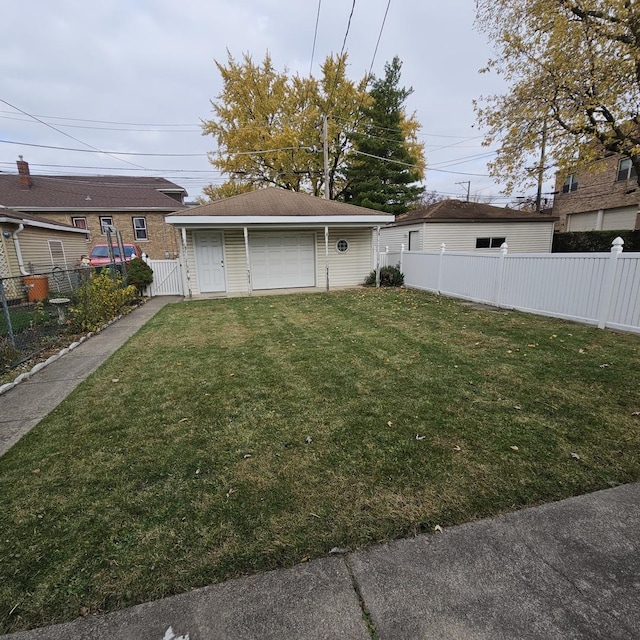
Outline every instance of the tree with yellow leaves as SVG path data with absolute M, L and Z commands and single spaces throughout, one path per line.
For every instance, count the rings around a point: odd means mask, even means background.
M 338 197 L 344 188 L 344 167 L 349 148 L 349 135 L 359 127 L 360 107 L 370 100 L 366 91 L 367 76 L 355 83 L 346 77 L 347 55 L 328 57 L 324 63 L 320 80 L 288 75 L 287 71 L 277 72 L 268 53 L 260 65 L 256 65 L 248 54 L 244 54 L 241 61 L 236 61 L 229 53 L 226 65 L 215 62 L 223 80 L 223 90 L 212 103 L 214 119 L 202 121 L 203 134 L 214 136 L 218 149 L 209 155 L 211 163 L 229 177 L 223 185 L 206 187 L 204 193 L 211 199 L 237 194 L 263 186 L 274 186 L 319 195 L 324 192 L 323 116 L 328 116 L 329 191 L 332 198 Z
M 554 167 L 568 173 L 600 158 L 608 152 L 630 157 L 640 180 L 640 5 L 634 0 L 477 0 L 477 25 L 494 44 L 497 54 L 484 71 L 495 71 L 505 79 L 509 87 L 508 94 L 482 98 L 475 106 L 479 124 L 488 128 L 485 145 L 498 144 L 497 158 L 489 165 L 492 174 L 506 183 L 508 193 L 516 185 L 529 186 L 538 180 L 538 168 L 524 170 L 533 155 L 538 155 L 544 138 L 547 157 L 542 169 Z

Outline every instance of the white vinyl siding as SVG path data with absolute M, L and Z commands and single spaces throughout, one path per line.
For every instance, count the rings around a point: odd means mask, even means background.
M 387 246 L 390 252 L 400 252 L 403 243 L 406 251 L 408 250 L 409 242 L 409 232 L 414 231 L 421 232 L 424 225 L 420 224 L 397 227 L 382 228 L 380 235 L 380 251 L 384 252 Z M 419 243 L 417 247 L 411 250 L 419 250 L 423 248 L 423 244 Z
M 476 240 L 480 237 L 505 237 L 509 253 L 545 253 L 551 251 L 554 222 L 494 222 L 490 223 L 429 223 L 424 225 L 422 251 L 440 251 L 441 244 L 445 243 L 447 251 L 470 251 L 474 252 L 491 251 L 499 251 L 499 249 L 476 249 Z
M 366 276 L 371 272 L 372 256 L 371 229 L 329 229 L 329 267 L 330 289 L 356 286 L 362 284 Z M 317 247 L 316 251 L 317 261 L 317 287 L 326 287 L 326 271 L 324 230 L 317 233 Z M 335 248 L 336 242 L 341 239 L 346 239 L 349 244 L 349 251 L 340 254 Z
M 247 272 L 246 253 L 243 229 L 233 229 L 224 231 L 225 255 L 225 262 L 227 281 L 227 289 L 229 293 L 238 292 L 248 292 L 248 279 Z
M 87 245 L 84 234 L 25 227 L 18 237 L 25 266 L 28 270 L 32 264 L 35 271 L 43 271 L 50 270 L 52 266 L 52 254 L 50 250 L 50 239 L 57 247 L 61 242 L 64 252 L 64 259 L 56 258 L 56 266 L 74 268 L 79 264 L 81 256 L 87 253 Z

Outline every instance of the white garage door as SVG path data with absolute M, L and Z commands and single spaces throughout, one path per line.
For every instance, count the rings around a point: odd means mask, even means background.
M 250 249 L 251 269 L 254 289 L 265 289 L 311 287 L 315 286 L 315 237 L 313 233 L 254 233 L 250 234 Z

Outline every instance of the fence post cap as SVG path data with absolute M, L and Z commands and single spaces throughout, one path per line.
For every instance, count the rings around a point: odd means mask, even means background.
M 440 247 L 441 252 L 443 252 L 444 253 L 446 248 L 446 244 L 443 242 Z
M 502 252 L 502 253 L 506 255 L 508 251 L 508 246 L 506 242 L 503 242 L 500 248 Z
M 620 252 L 623 250 L 624 240 L 619 236 L 613 240 L 612 245 L 611 251 L 614 252 Z

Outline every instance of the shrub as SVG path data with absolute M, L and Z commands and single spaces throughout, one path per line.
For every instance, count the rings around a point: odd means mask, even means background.
M 11 343 L 7 337 L 0 337 L 0 376 L 20 359 L 21 354 Z
M 70 309 L 70 330 L 80 332 L 97 330 L 107 322 L 118 315 L 136 299 L 136 289 L 133 285 L 125 286 L 119 274 L 116 278 L 111 278 L 107 271 L 103 271 L 79 288 L 77 292 L 77 300 Z
M 614 239 L 619 236 L 624 240 L 624 252 L 640 251 L 640 231 L 620 230 L 600 231 L 568 232 L 554 234 L 552 252 L 556 253 L 573 252 L 609 252 Z
M 380 285 L 387 287 L 398 287 L 404 285 L 404 275 L 397 267 L 391 266 L 385 266 L 380 269 Z M 368 286 L 375 286 L 376 282 L 376 272 L 374 269 L 367 277 L 364 284 Z
M 127 272 L 125 281 L 127 285 L 133 286 L 137 289 L 138 294 L 142 296 L 145 288 L 153 282 L 153 271 L 149 265 L 140 258 L 135 258 L 125 264 Z

